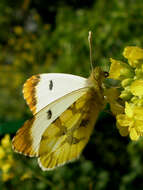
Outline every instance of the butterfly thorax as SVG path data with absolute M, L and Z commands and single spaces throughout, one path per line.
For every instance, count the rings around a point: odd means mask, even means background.
M 100 102 L 104 104 L 104 87 L 103 82 L 105 78 L 105 72 L 100 69 L 100 67 L 96 67 L 92 72 L 88 80 L 91 86 L 95 92 L 99 99 Z

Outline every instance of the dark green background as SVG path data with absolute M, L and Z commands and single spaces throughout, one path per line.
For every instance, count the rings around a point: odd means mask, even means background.
M 35 0 L 12 0 L 1 0 L 0 3 L 0 131 L 1 137 L 6 133 L 10 133 L 12 137 L 25 120 L 32 116 L 22 97 L 22 86 L 26 79 L 34 74 L 52 72 L 62 72 L 80 75 L 87 77 L 90 71 L 88 42 L 87 39 L 89 30 L 93 30 L 94 57 L 95 65 L 101 65 L 105 70 L 109 69 L 109 57 L 125 60 L 122 55 L 124 47 L 131 45 L 135 45 L 143 47 L 143 0 L 109 0 L 85 0 L 81 1 L 77 0 L 61 0 L 57 1 Z M 116 129 L 114 117 L 108 112 L 101 113 L 92 136 L 81 157 L 78 161 L 49 172 L 42 172 L 38 167 L 36 161 L 22 156 L 17 156 L 20 161 L 26 164 L 52 183 L 53 184 L 49 184 L 40 179 L 30 179 L 23 182 L 19 180 L 19 175 L 12 180 L 6 183 L 0 182 L 1 189 L 13 189 L 18 190 L 26 189 L 43 190 L 47 189 L 56 190 L 88 190 L 100 190 L 111 189 L 128 190 L 143 189 L 143 139 L 137 142 L 132 142 L 126 137 L 121 137 Z M 14 31 L 15 26 L 21 26 L 24 32 L 18 36 Z M 22 58 L 24 52 L 34 57 L 34 61 L 29 61 Z M 29 42 L 33 45 L 30 50 L 25 50 L 23 46 L 25 42 Z M 10 39 L 15 39 L 14 45 L 9 44 Z M 21 61 L 17 64 L 14 62 L 17 58 Z M 27 7 L 23 7 L 27 1 Z M 36 37 L 32 41 L 32 35 Z M 39 15 L 35 19 L 35 15 Z

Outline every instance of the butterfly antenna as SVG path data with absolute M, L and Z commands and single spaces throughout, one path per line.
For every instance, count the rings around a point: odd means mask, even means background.
M 92 33 L 93 32 L 89 31 L 88 39 L 90 52 L 90 61 L 91 69 L 93 72 L 93 64 L 92 51 Z

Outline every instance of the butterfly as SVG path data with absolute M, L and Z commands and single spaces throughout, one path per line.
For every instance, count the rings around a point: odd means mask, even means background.
M 19 129 L 12 141 L 13 149 L 17 152 L 32 157 L 37 157 L 39 165 L 43 170 L 48 170 L 53 169 L 66 163 L 74 160 L 78 158 L 88 141 L 92 132 L 100 111 L 103 109 L 106 103 L 104 95 L 104 87 L 103 82 L 106 76 L 107 78 L 107 73 L 103 71 L 98 67 L 93 69 L 89 78 L 85 78 L 69 74 L 54 73 L 44 74 L 35 75 L 28 79 L 24 85 L 23 90 L 24 97 L 29 107 L 33 114 L 33 118 L 25 122 L 23 126 Z

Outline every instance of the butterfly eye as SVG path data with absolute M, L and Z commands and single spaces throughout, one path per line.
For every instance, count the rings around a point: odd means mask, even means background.
M 109 75 L 109 73 L 108 72 L 104 72 L 104 76 L 106 79 Z

